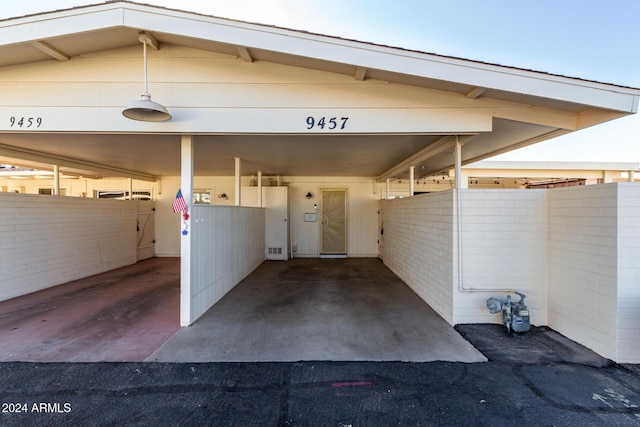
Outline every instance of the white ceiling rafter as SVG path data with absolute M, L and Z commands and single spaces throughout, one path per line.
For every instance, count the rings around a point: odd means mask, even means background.
M 249 50 L 249 49 L 243 46 L 237 46 L 236 48 L 240 56 L 244 62 L 253 63 L 254 59 Z
M 455 136 L 446 135 L 442 137 L 427 147 L 423 149 L 379 175 L 377 180 L 380 182 L 399 174 L 404 174 L 408 170 L 410 166 L 415 166 L 423 162 L 429 158 L 448 149 L 453 149 L 455 142 Z
M 55 48 L 46 42 L 44 41 L 35 41 L 30 43 L 31 45 L 55 59 L 59 61 L 66 61 L 70 60 L 70 56 L 59 50 Z
M 465 92 L 465 97 L 469 99 L 476 99 L 482 95 L 487 89 L 488 88 L 480 87 L 474 87 L 466 93 Z
M 139 172 L 123 169 L 97 163 L 79 160 L 63 156 L 55 155 L 19 147 L 12 146 L 4 144 L 0 144 L 0 156 L 10 159 L 20 159 L 24 162 L 23 165 L 28 166 L 30 161 L 42 164 L 56 165 L 67 168 L 83 171 L 88 171 L 87 175 L 131 178 L 144 181 L 155 182 L 157 177 Z M 9 164 L 15 163 L 9 160 Z
M 364 81 L 366 77 L 367 69 L 368 68 L 362 67 L 357 67 L 356 70 L 354 78 L 359 81 Z

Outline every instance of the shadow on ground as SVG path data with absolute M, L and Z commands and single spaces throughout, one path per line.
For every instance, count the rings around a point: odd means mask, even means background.
M 547 328 L 533 328 L 530 333 L 509 336 L 497 325 L 461 325 L 457 329 L 490 360 L 484 363 L 438 362 L 418 363 L 384 362 L 203 363 L 0 363 L 0 426 L 44 425 L 77 425 L 188 426 L 192 425 L 259 426 L 330 426 L 447 425 L 553 425 L 557 426 L 640 425 L 640 378 L 636 373 L 600 357 Z

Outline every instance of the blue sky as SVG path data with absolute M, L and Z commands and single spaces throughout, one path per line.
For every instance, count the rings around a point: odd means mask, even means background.
M 640 55 L 637 18 L 640 14 L 640 2 L 633 0 L 406 0 L 383 1 L 359 0 L 279 0 L 139 0 L 138 2 L 319 33 L 435 53 L 524 68 L 640 88 Z M 609 161 L 640 162 L 640 115 L 634 115 L 504 155 L 499 159 L 510 160 L 585 161 Z M 11 1 L 4 0 L 0 12 L 0 19 L 81 5 L 101 3 L 101 0 L 29 0 Z

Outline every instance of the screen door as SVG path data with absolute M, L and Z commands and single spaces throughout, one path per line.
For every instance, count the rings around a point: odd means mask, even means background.
M 347 251 L 347 232 L 346 203 L 347 189 L 321 189 L 321 254 L 332 255 L 346 255 Z

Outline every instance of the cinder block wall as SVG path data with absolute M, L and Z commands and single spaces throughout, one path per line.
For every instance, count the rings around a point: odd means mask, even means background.
M 451 190 L 442 192 L 420 195 L 408 198 L 380 201 L 380 208 L 382 235 L 381 256 L 385 265 L 392 271 L 449 323 L 453 324 L 453 276 L 454 272 L 453 245 L 453 220 L 454 194 Z
M 616 360 L 621 363 L 640 363 L 640 185 L 632 183 L 617 183 L 618 193 L 618 264 L 617 268 L 618 278 L 617 310 L 618 326 L 617 348 L 618 352 Z
M 45 196 L 5 193 L 0 193 L 0 301 L 40 290 L 67 282 L 131 264 L 136 263 L 136 227 L 137 211 L 135 202 L 67 197 Z
M 191 323 L 203 314 L 264 261 L 265 233 L 264 209 L 258 208 L 200 205 L 193 205 L 191 216 L 192 237 L 191 250 L 192 263 L 191 284 Z
M 531 311 L 531 323 L 538 325 L 547 325 L 547 285 L 548 281 L 547 238 L 547 190 L 484 189 L 473 189 L 461 191 L 462 247 L 462 288 L 475 290 L 461 292 L 456 288 L 454 292 L 454 315 L 453 324 L 470 323 L 502 323 L 501 314 L 491 314 L 486 308 L 486 300 L 490 297 L 506 298 L 508 293 L 500 289 L 512 289 L 526 294 L 525 302 Z M 456 279 L 458 279 L 457 258 L 457 235 L 453 253 Z M 483 289 L 496 289 L 488 292 L 477 292 Z M 457 233 L 457 220 L 454 227 Z M 517 302 L 518 297 L 512 294 Z
M 549 190 L 550 264 L 549 311 L 549 326 L 568 337 L 619 363 L 640 363 L 640 186 L 631 182 L 593 186 Z
M 617 206 L 618 200 L 616 183 L 596 186 L 559 188 L 549 191 L 549 262 L 550 266 L 549 309 L 549 326 L 566 336 L 592 349 L 605 357 L 616 360 L 617 298 Z

